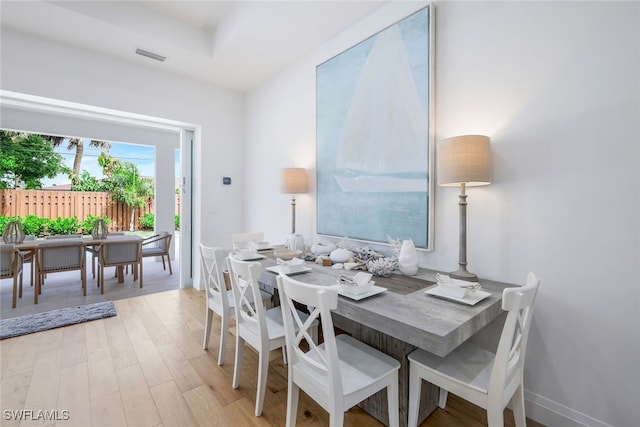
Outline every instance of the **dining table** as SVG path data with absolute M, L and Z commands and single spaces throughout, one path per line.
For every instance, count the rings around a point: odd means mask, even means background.
M 401 426 L 406 426 L 409 394 L 409 366 L 407 355 L 418 347 L 439 356 L 445 356 L 497 318 L 504 312 L 501 307 L 502 293 L 504 289 L 515 285 L 491 280 L 479 279 L 484 298 L 472 304 L 447 299 L 424 293 L 435 288 L 438 271 L 420 268 L 414 277 L 394 273 L 387 277 L 373 277 L 377 290 L 366 297 L 340 295 L 336 309 L 332 311 L 332 319 L 335 327 L 361 341 L 397 359 L 401 365 L 399 372 L 399 405 Z M 317 264 L 313 262 L 305 262 L 303 271 L 296 274 L 295 278 L 306 283 L 329 286 L 336 284 L 339 276 L 344 274 L 353 275 L 357 272 Z M 279 303 L 276 278 L 278 269 L 273 267 L 276 263 L 271 252 L 260 252 L 259 261 L 264 267 L 259 283 L 262 290 L 273 295 L 275 304 Z M 362 409 L 386 425 L 388 421 L 386 392 L 382 390 L 359 404 Z M 437 408 L 439 388 L 423 381 L 420 406 L 419 423 Z
M 73 237 L 59 239 L 59 241 L 67 242 L 71 241 L 80 243 L 84 246 L 100 246 L 107 238 L 109 241 L 116 240 L 124 242 L 135 242 L 144 240 L 140 235 L 118 235 L 116 236 L 110 236 L 103 239 L 95 238 L 91 236 Z M 55 241 L 56 240 L 40 239 L 34 239 L 32 240 L 26 240 L 21 243 L 16 244 L 15 248 L 22 252 L 31 252 L 33 259 L 32 268 L 38 269 L 39 264 L 38 253 L 38 249 L 42 243 Z M 41 285 L 40 280 L 40 275 L 36 273 L 35 275 L 34 304 L 38 304 L 38 299 L 40 292 Z M 118 267 L 117 275 L 119 283 L 123 280 L 122 267 Z

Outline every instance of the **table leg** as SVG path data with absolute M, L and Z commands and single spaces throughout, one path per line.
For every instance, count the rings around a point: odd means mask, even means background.
M 399 361 L 401 365 L 398 373 L 399 379 L 399 399 L 400 427 L 406 427 L 408 419 L 409 379 L 409 362 L 406 356 L 416 348 L 416 347 L 341 316 L 333 313 L 332 317 L 334 325 L 350 334 L 355 338 L 389 355 Z M 387 402 L 386 389 L 375 394 L 357 405 L 384 424 L 388 426 Z M 437 408 L 439 392 L 438 387 L 423 381 L 422 386 L 419 416 L 417 421 L 420 423 Z
M 40 281 L 41 277 L 39 270 L 40 269 L 38 251 L 36 250 L 33 255 L 32 262 L 32 269 L 35 268 L 34 300 L 34 304 L 38 304 L 38 296 L 40 292 L 40 288 L 41 284 Z

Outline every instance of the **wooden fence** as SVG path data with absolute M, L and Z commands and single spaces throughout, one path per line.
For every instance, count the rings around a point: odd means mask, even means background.
M 0 215 L 12 217 L 19 216 L 23 218 L 29 215 L 52 219 L 59 217 L 65 218 L 75 216 L 79 221 L 83 221 L 88 215 L 108 217 L 111 221 L 110 230 L 115 231 L 128 230 L 131 213 L 131 208 L 120 202 L 116 202 L 111 199 L 111 193 L 105 192 L 85 192 L 38 190 L 0 190 Z M 148 213 L 154 213 L 153 199 L 150 199 L 144 208 L 136 209 L 134 225 L 136 229 L 141 228 L 138 218 Z M 175 213 L 180 213 L 180 197 L 176 194 Z

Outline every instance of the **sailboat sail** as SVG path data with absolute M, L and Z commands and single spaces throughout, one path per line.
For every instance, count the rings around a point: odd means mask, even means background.
M 416 191 L 427 192 L 428 153 L 428 117 L 423 104 L 420 100 L 409 61 L 408 54 L 399 29 L 395 25 L 378 34 L 365 61 L 345 119 L 336 160 L 336 180 L 343 191 L 373 192 Z

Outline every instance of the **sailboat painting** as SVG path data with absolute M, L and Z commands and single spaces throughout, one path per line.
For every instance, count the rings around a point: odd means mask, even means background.
M 431 201 L 432 185 L 430 174 L 432 162 L 433 142 L 430 119 L 432 110 L 431 91 L 432 70 L 430 52 L 433 41 L 430 23 L 430 7 L 418 11 L 316 67 L 317 161 L 317 233 L 375 242 L 387 242 L 389 236 L 401 239 L 413 239 L 417 247 L 430 248 Z

